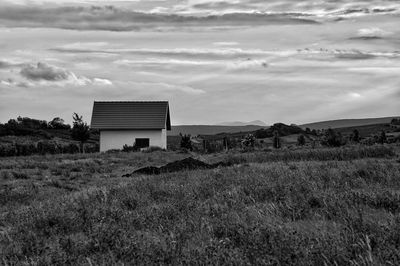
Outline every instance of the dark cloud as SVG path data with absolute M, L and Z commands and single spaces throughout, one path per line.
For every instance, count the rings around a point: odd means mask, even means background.
M 0 69 L 10 68 L 18 65 L 19 64 L 15 64 L 15 63 L 4 60 L 0 60 Z
M 0 61 L 0 70 L 2 68 L 6 68 L 10 67 L 10 64 L 8 62 L 4 61 Z
M 193 5 L 193 8 L 200 9 L 205 9 L 220 10 L 224 10 L 229 8 L 236 9 L 248 9 L 253 8 L 253 6 L 246 3 L 233 3 L 225 1 L 220 1 L 216 2 L 206 2 Z
M 99 87 L 114 85 L 112 81 L 108 79 L 97 77 L 88 77 L 76 74 L 66 69 L 40 62 L 36 64 L 18 64 L 11 67 L 12 71 L 7 72 L 8 77 L 0 78 L 0 85 L 25 88 L 39 86 L 41 87 L 50 86 L 89 86 L 89 85 Z
M 372 40 L 379 40 L 384 38 L 381 36 L 356 36 L 358 37 L 353 37 L 349 39 L 356 40 L 367 40 L 365 41 Z
M 29 7 L 26 6 L 22 7 L 2 7 L 0 10 L 0 24 L 10 27 L 46 27 L 81 30 L 129 31 L 139 30 L 149 28 L 176 27 L 194 27 L 203 26 L 207 27 L 230 26 L 268 25 L 273 24 L 302 24 L 317 23 L 314 21 L 295 17 L 287 14 L 281 15 L 254 13 L 236 13 L 195 17 L 197 16 L 185 16 L 174 14 L 163 14 L 136 12 L 111 6 L 101 7 L 65 7 L 51 8 Z
M 238 48 L 222 48 L 218 49 L 190 48 L 189 49 L 183 48 L 161 49 L 95 49 L 79 48 L 69 47 L 69 45 L 65 45 L 67 46 L 53 48 L 50 50 L 65 53 L 70 53 L 74 54 L 83 53 L 94 53 L 117 54 L 151 56 L 170 58 L 171 57 L 177 58 L 202 59 L 214 59 L 245 58 L 249 58 L 255 56 L 262 56 L 271 54 L 272 52 L 257 49 L 251 50 L 244 49 Z
M 36 80 L 57 81 L 66 80 L 73 74 L 68 71 L 64 69 L 59 68 L 43 63 L 39 62 L 36 66 L 34 65 L 27 65 L 21 69 L 20 74 L 24 77 L 30 80 Z
M 356 53 L 344 53 L 336 54 L 335 57 L 339 59 L 357 60 L 364 60 L 376 58 L 377 56 L 373 54 L 364 53 L 360 52 Z
M 376 4 L 369 0 L 362 0 L 353 2 L 345 0 L 306 1 L 308 0 L 297 1 L 273 0 L 252 0 L 228 1 L 213 1 L 211 0 L 207 2 L 196 3 L 192 5 L 193 9 L 208 11 L 221 11 L 223 12 L 229 10 L 244 10 L 248 11 L 255 10 L 271 12 L 277 14 L 296 14 L 301 17 L 314 16 L 317 12 L 321 15 L 325 15 L 337 17 L 337 19 L 342 19 L 354 16 L 376 14 L 387 14 L 394 13 L 398 11 L 399 6 L 394 7 L 395 5 L 393 0 L 380 0 L 379 7 L 375 7 Z
M 191 60 L 197 59 L 202 60 L 222 60 L 231 59 L 244 60 L 244 65 L 254 65 L 253 63 L 259 61 L 261 66 L 265 66 L 261 60 L 266 57 L 281 57 L 282 53 L 279 51 L 256 49 L 226 48 L 210 49 L 199 48 L 197 49 L 184 49 L 180 48 L 170 49 L 98 49 L 89 49 L 84 47 L 80 48 L 73 44 L 62 47 L 51 48 L 50 50 L 62 53 L 78 54 L 81 53 L 95 53 L 147 56 L 159 58 L 162 62 L 161 58 L 169 58 Z M 343 60 L 364 60 L 378 58 L 386 58 L 393 59 L 400 58 L 400 52 L 373 52 L 354 49 L 350 50 L 314 49 L 305 48 L 291 51 L 287 51 L 291 56 L 303 58 L 307 60 L 326 60 L 331 61 L 332 59 Z M 282 56 L 286 56 L 284 52 Z

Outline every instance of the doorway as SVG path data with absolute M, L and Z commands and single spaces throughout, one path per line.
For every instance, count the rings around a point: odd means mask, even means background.
M 149 138 L 136 138 L 135 141 L 135 146 L 140 149 L 142 148 L 146 148 L 150 146 L 150 142 Z

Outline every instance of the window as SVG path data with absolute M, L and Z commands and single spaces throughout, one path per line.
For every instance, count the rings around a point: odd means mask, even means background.
M 135 146 L 140 149 L 141 148 L 145 148 L 150 146 L 149 143 L 149 141 L 150 143 L 149 138 L 136 138 L 135 141 Z

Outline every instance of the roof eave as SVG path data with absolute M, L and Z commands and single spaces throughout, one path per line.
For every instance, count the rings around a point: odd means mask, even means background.
M 116 130 L 114 131 L 119 130 L 162 130 L 165 128 L 118 128 L 96 127 L 91 127 L 91 129 L 100 130 Z
M 171 125 L 170 114 L 169 107 L 169 103 L 167 103 L 166 119 L 166 130 L 171 131 Z

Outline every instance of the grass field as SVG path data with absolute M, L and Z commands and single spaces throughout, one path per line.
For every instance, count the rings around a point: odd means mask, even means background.
M 48 265 L 173 264 L 290 265 L 400 265 L 400 173 L 399 146 L 376 146 L 368 147 L 358 146 L 339 148 L 308 149 L 203 155 L 203 159 L 210 162 L 223 160 L 235 163 L 233 167 L 190 171 L 150 176 L 139 175 L 128 178 L 120 177 L 141 166 L 161 164 L 190 156 L 188 154 L 171 152 L 90 154 L 21 157 L 0 159 L 0 263 L 7 265 Z

